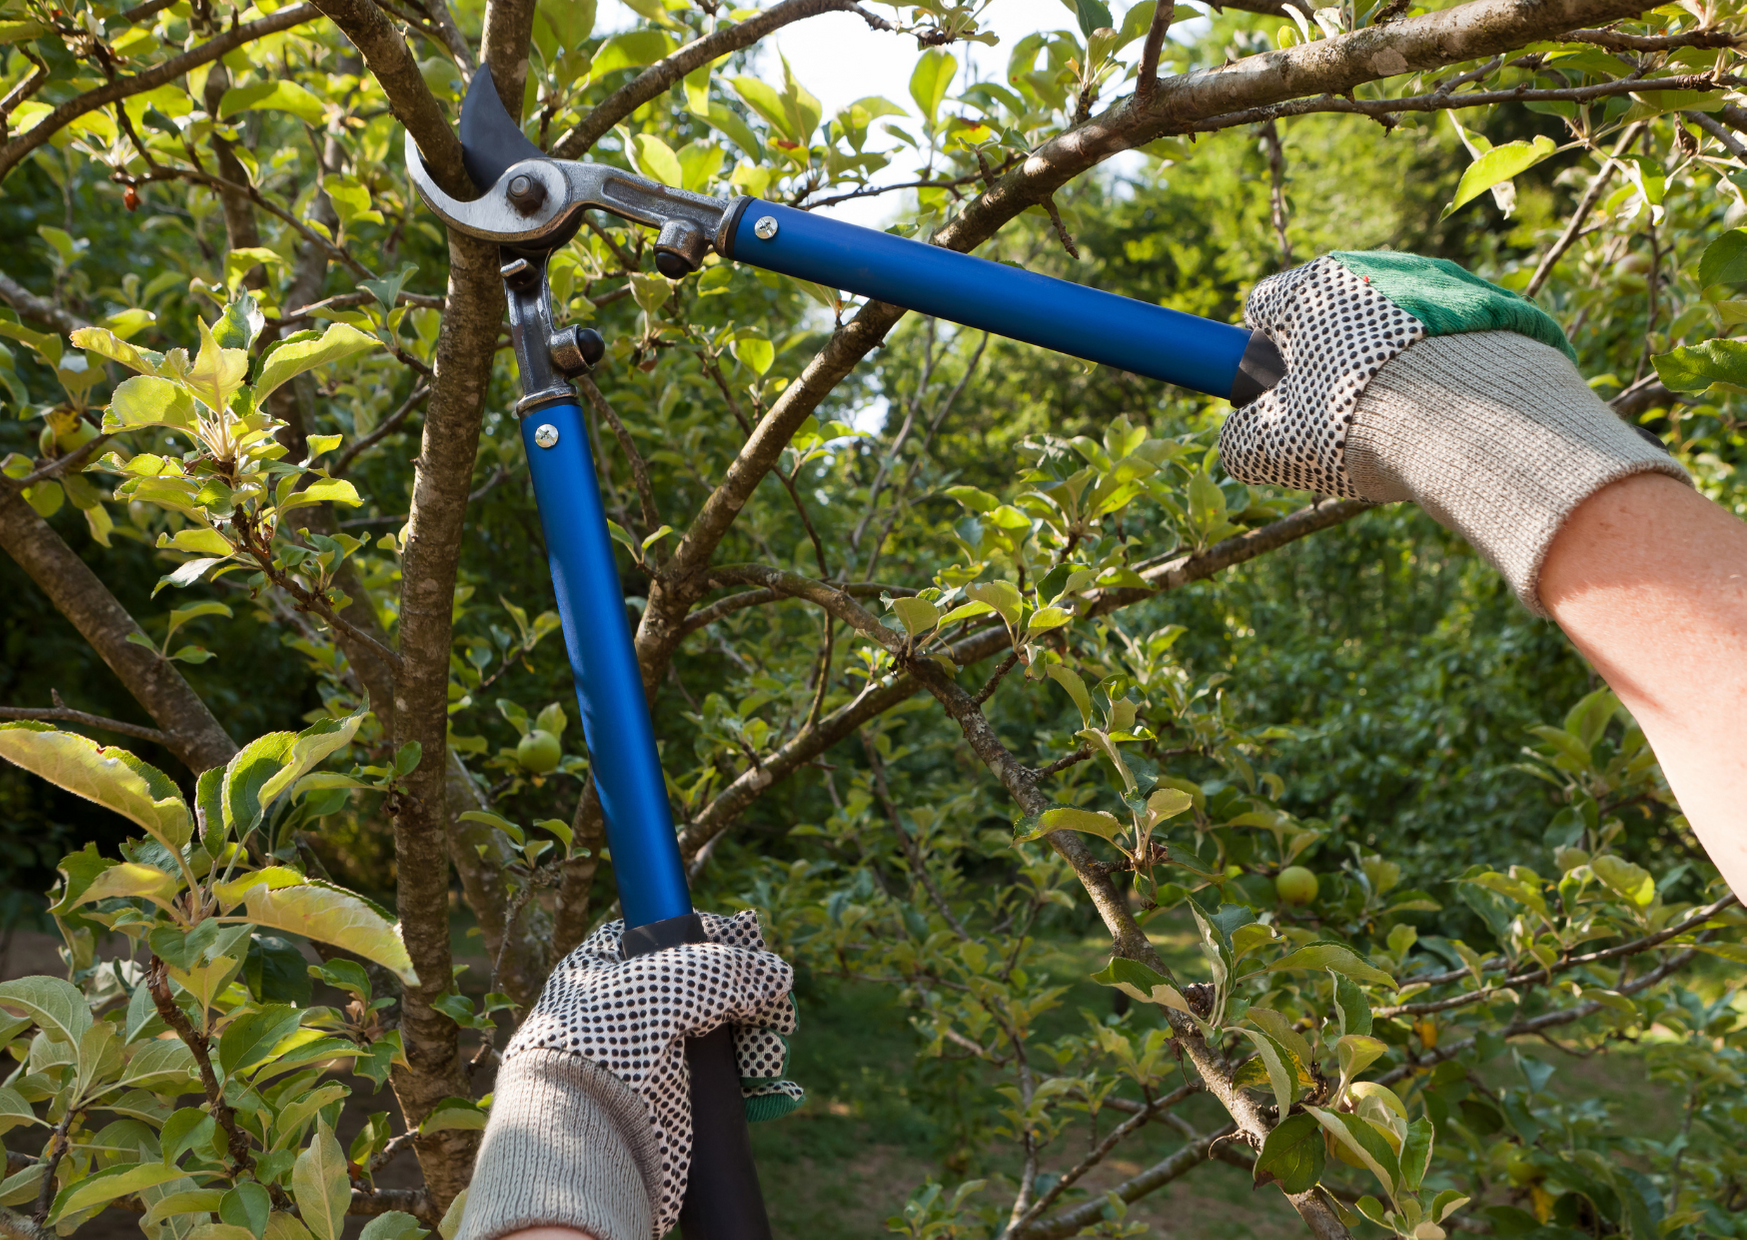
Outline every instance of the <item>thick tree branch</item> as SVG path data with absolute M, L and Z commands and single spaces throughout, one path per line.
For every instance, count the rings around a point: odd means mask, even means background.
M 224 764 L 236 751 L 236 746 L 175 666 L 152 648 L 127 640 L 144 632 L 87 565 L 27 503 L 10 488 L 0 487 L 0 545 L 20 565 L 112 670 L 161 729 L 166 747 L 193 772 Z
M 4 178 L 24 157 L 53 138 L 64 126 L 81 116 L 125 98 L 165 85 L 249 42 L 317 18 L 316 6 L 299 3 L 253 21 L 239 24 L 212 39 L 139 74 L 117 78 L 61 104 L 31 128 L 0 145 L 0 178 Z
M 62 335 L 67 335 L 81 327 L 90 326 L 83 319 L 67 311 L 52 301 L 34 294 L 0 271 L 0 297 L 23 318 Z

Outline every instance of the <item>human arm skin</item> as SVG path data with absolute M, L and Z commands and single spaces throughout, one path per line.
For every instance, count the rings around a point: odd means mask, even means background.
M 1539 592 L 1544 605 L 1641 726 L 1692 829 L 1736 894 L 1747 893 L 1747 666 L 1747 524 L 1682 483 L 1659 474 L 1640 474 L 1609 484 L 1580 504 L 1554 539 L 1542 569 Z

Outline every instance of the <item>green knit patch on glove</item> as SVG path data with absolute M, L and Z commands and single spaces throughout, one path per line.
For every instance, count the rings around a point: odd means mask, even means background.
M 1373 287 L 1422 322 L 1431 337 L 1500 330 L 1521 334 L 1559 350 L 1574 361 L 1577 357 L 1560 326 L 1531 300 L 1476 277 L 1450 261 L 1391 251 L 1335 252 L 1328 255 L 1352 273 L 1367 279 Z

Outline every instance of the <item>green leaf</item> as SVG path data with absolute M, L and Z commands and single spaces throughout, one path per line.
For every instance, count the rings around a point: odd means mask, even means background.
M 447 1130 L 480 1130 L 484 1128 L 487 1116 L 485 1110 L 469 1100 L 452 1096 L 440 1102 L 418 1127 L 421 1134 Z
M 331 1128 L 324 1121 L 319 1123 L 315 1138 L 297 1158 L 292 1171 L 292 1192 L 304 1223 L 318 1240 L 340 1240 L 351 1195 L 350 1182 L 344 1153 Z
M 775 354 L 773 345 L 769 340 L 758 337 L 746 337 L 734 341 L 731 345 L 731 350 L 736 358 L 759 376 L 763 376 L 770 368 L 773 363 Z
M 934 630 L 938 623 L 941 612 L 933 604 L 919 597 L 904 597 L 893 600 L 892 609 L 902 623 L 907 634 L 912 638 L 922 637 Z
M 635 168 L 644 175 L 672 188 L 683 188 L 684 175 L 679 159 L 668 145 L 654 134 L 636 134 L 632 139 L 630 155 Z
M 375 1217 L 366 1224 L 359 1236 L 359 1240 L 419 1240 L 428 1233 L 414 1216 L 400 1211 L 389 1211 Z
M 1538 134 L 1532 141 L 1517 141 L 1495 147 L 1478 156 L 1463 174 L 1453 199 L 1439 218 L 1446 218 L 1490 188 L 1511 179 L 1554 154 L 1558 148 L 1552 139 Z
M 227 90 L 220 101 L 218 115 L 220 119 L 226 119 L 243 111 L 258 110 L 276 110 L 291 113 L 307 124 L 314 126 L 322 124 L 326 109 L 317 97 L 304 87 L 285 77 L 273 76 L 267 80 Z
M 1723 383 L 1735 388 L 1747 389 L 1747 342 L 1721 339 L 1678 348 L 1652 358 L 1659 377 L 1666 386 L 1676 392 L 1703 392 L 1714 384 Z
M 1114 23 L 1110 10 L 1101 0 L 1075 0 L 1074 7 L 1079 27 L 1083 36 L 1090 41 L 1095 31 L 1113 27 Z
M 255 1180 L 239 1180 L 231 1190 L 223 1195 L 217 1211 L 222 1222 L 245 1230 L 247 1234 L 258 1240 L 264 1235 L 272 1209 L 272 1202 L 267 1188 Z
M 397 928 L 354 894 L 314 884 L 272 890 L 264 884 L 250 887 L 244 898 L 249 922 L 343 947 L 390 969 L 409 985 L 418 985 L 418 979 Z
M 155 867 L 132 862 L 123 862 L 103 870 L 74 900 L 56 906 L 64 910 L 103 899 L 140 897 L 162 902 L 167 901 L 176 894 L 181 884 L 177 877 Z
M 192 1051 L 179 1038 L 150 1038 L 137 1045 L 121 1075 L 120 1083 L 131 1087 L 149 1089 L 180 1089 L 194 1084 L 198 1079 L 199 1067 Z
M 1283 971 L 1299 969 L 1331 969 L 1355 979 L 1393 988 L 1397 985 L 1391 976 L 1367 961 L 1353 949 L 1342 944 L 1330 943 L 1316 943 L 1299 949 L 1266 966 L 1263 971 Z
M 255 399 L 258 407 L 264 404 L 268 394 L 298 375 L 321 366 L 381 347 L 381 342 L 375 337 L 345 323 L 332 323 L 319 339 L 285 344 L 267 356 L 255 387 Z
M 1732 284 L 1747 281 L 1747 229 L 1736 228 L 1726 231 L 1707 246 L 1700 260 L 1698 282 L 1701 289 L 1720 284 Z M 78 333 L 74 333 L 74 343 L 79 343 Z
M 977 514 L 990 512 L 1000 506 L 1000 501 L 994 496 L 976 487 L 963 485 L 946 488 L 943 493 Z
M 1083 727 L 1090 727 L 1093 719 L 1093 708 L 1091 698 L 1082 678 L 1075 672 L 1061 664 L 1052 664 L 1045 667 L 1046 674 L 1067 692 L 1081 715 Z
M 1418 1192 L 1429 1167 L 1435 1139 L 1435 1134 L 1431 1120 L 1425 1116 L 1409 1124 L 1398 1159 L 1400 1167 L 1403 1186 L 1408 1192 Z
M 0 1134 L 22 1124 L 42 1124 L 30 1104 L 24 1097 L 11 1088 L 0 1086 Z
M 931 125 L 936 122 L 938 111 L 956 73 L 958 63 L 955 57 L 942 48 L 930 48 L 919 57 L 911 76 L 909 90 L 925 120 Z
M 117 362 L 143 375 L 156 376 L 158 366 L 163 360 L 162 355 L 136 347 L 105 328 L 87 327 L 77 329 L 69 335 L 72 343 L 80 348 Z
M 318 478 L 302 489 L 292 492 L 278 507 L 281 514 L 320 503 L 335 503 L 353 507 L 360 506 L 363 501 L 353 484 L 348 480 L 332 478 Z
M 1278 1182 L 1285 1193 L 1294 1194 L 1309 1191 L 1320 1179 L 1326 1160 L 1326 1151 L 1322 1126 L 1315 1116 L 1301 1113 L 1288 1116 L 1271 1131 L 1254 1166 L 1254 1183 L 1259 1186 L 1271 1180 Z
M 168 380 L 141 375 L 125 380 L 114 390 L 101 427 L 106 434 L 151 426 L 163 426 L 192 435 L 197 431 L 197 422 L 194 403 L 185 388 Z
M 1329 969 L 1334 986 L 1335 1007 L 1341 1035 L 1355 1034 L 1370 1035 L 1373 1028 L 1373 1015 L 1369 1004 L 1360 988 L 1340 972 Z
M 1344 1089 L 1354 1078 L 1387 1052 L 1387 1045 L 1375 1037 L 1361 1034 L 1347 1034 L 1340 1037 L 1336 1044 L 1336 1051 L 1341 1073 L 1340 1088 Z
M 229 408 L 231 399 L 241 388 L 247 376 L 249 365 L 248 353 L 243 349 L 227 348 L 219 344 L 210 327 L 202 320 L 197 320 L 202 340 L 201 348 L 185 378 L 186 385 L 196 399 L 216 415 L 222 415 Z
M 1296 1099 L 1296 1073 L 1287 1054 L 1277 1042 L 1261 1031 L 1237 1026 L 1236 1030 L 1248 1038 L 1254 1046 L 1265 1067 L 1268 1081 L 1280 1115 L 1286 1115 Z
M 272 1004 L 235 1019 L 225 1029 L 218 1046 L 218 1062 L 227 1077 L 244 1071 L 266 1060 L 277 1045 L 300 1025 L 300 1012 L 290 1005 Z
M 1037 817 L 1034 828 L 1014 838 L 1016 843 L 1036 840 L 1056 830 L 1067 830 L 1094 835 L 1110 841 L 1125 828 L 1123 824 L 1111 814 L 1101 811 L 1093 811 L 1072 807 L 1057 807 L 1043 812 Z
M 1357 1117 L 1320 1107 L 1307 1108 L 1323 1127 L 1376 1176 L 1391 1198 L 1395 1195 L 1399 1172 L 1397 1158 L 1382 1135 L 1368 1122 Z
M 1602 882 L 1617 894 L 1640 908 L 1647 908 L 1656 896 L 1654 877 L 1646 870 L 1611 853 L 1591 858 L 1591 868 Z
M 606 41 L 596 52 L 591 67 L 591 77 L 597 81 L 608 73 L 624 68 L 648 65 L 667 56 L 676 46 L 673 37 L 660 30 L 644 28 L 618 35 Z
M 74 1181 L 56 1197 L 47 1220 L 51 1226 L 64 1217 L 138 1192 L 143 1189 L 184 1177 L 186 1173 L 177 1167 L 157 1162 L 146 1162 L 118 1165 Z
M 177 853 L 192 837 L 192 820 L 175 784 L 167 775 L 122 749 L 100 745 L 84 737 L 34 722 L 0 723 L 0 756 L 69 792 L 108 808 L 139 825 L 166 847 Z

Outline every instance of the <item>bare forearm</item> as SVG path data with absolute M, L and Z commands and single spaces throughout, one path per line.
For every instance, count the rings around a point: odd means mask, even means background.
M 1580 505 L 1552 543 L 1541 574 L 1541 600 L 1641 725 L 1694 831 L 1735 891 L 1747 892 L 1747 753 L 1740 741 L 1747 728 L 1747 525 L 1683 484 L 1661 475 L 1642 474 L 1611 484 Z

